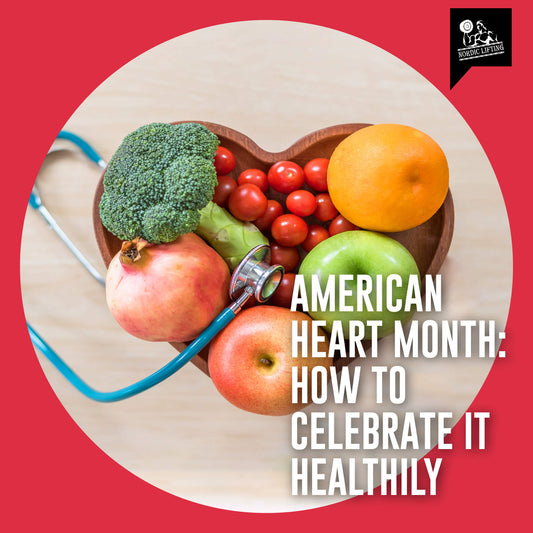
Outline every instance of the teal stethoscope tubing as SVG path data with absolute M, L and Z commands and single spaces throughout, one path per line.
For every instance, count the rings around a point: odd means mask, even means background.
M 32 343 L 76 389 L 89 398 L 95 401 L 109 403 L 126 399 L 138 394 L 160 383 L 178 371 L 209 343 L 212 339 L 234 319 L 243 301 L 247 298 L 247 294 L 243 294 L 242 300 L 223 310 L 203 332 L 173 359 L 151 375 L 131 385 L 114 391 L 106 392 L 99 391 L 83 381 L 36 331 L 28 322 L 27 325 Z M 89 159 L 103 168 L 107 165 L 99 155 L 88 143 L 78 136 L 70 132 L 60 131 L 58 138 L 69 140 L 79 147 Z M 93 269 L 87 267 L 88 262 L 74 246 L 69 246 L 69 240 L 66 244 L 96 280 L 104 284 L 104 280 L 94 274 Z M 37 193 L 32 191 L 29 202 L 30 206 L 39 210 L 44 209 Z M 58 235 L 63 239 L 64 233 L 59 229 Z M 54 220 L 50 215 L 47 219 Z
M 41 352 L 73 386 L 90 399 L 100 402 L 109 403 L 123 400 L 138 394 L 160 383 L 178 371 L 212 340 L 214 336 L 227 326 L 236 316 L 234 311 L 230 308 L 226 308 L 219 314 L 209 326 L 176 357 L 151 375 L 133 384 L 118 390 L 107 392 L 102 392 L 95 389 L 82 380 L 56 353 L 29 324 L 27 324 L 32 342 Z
M 69 141 L 73 143 L 80 148 L 87 157 L 103 169 L 105 169 L 106 165 L 105 161 L 103 159 L 90 144 L 83 139 L 77 135 L 67 131 L 61 130 L 57 136 L 57 139 L 64 139 Z

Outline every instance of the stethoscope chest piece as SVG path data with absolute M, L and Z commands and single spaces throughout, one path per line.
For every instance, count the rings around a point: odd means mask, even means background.
M 230 296 L 233 301 L 237 300 L 245 288 L 251 292 L 259 303 L 265 303 L 274 293 L 283 279 L 284 270 L 281 265 L 270 265 L 270 247 L 267 245 L 259 245 L 251 250 L 242 260 L 233 273 L 230 284 Z

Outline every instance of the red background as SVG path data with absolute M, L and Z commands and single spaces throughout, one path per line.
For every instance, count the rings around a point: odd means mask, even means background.
M 54 0 L 41 3 L 21 2 L 3 9 L 1 38 L 3 71 L 2 91 L 3 205 L 1 212 L 5 243 L 2 264 L 4 275 L 3 351 L 1 379 L 2 411 L 0 529 L 6 531 L 175 530 L 197 525 L 263 531 L 275 528 L 319 530 L 334 527 L 393 529 L 399 531 L 487 530 L 524 530 L 530 522 L 531 428 L 528 409 L 532 358 L 529 341 L 531 179 L 530 151 L 531 89 L 529 84 L 532 53 L 530 28 L 533 8 L 525 0 L 503 3 L 470 1 L 468 7 L 513 7 L 513 67 L 472 68 L 453 90 L 449 90 L 449 9 L 458 5 L 441 2 L 399 2 L 390 5 L 329 2 L 320 4 L 271 1 L 266 5 L 245 2 L 197 4 L 156 0 L 141 4 L 95 0 L 88 4 Z M 84 435 L 59 403 L 40 369 L 25 327 L 19 284 L 19 256 L 21 232 L 30 189 L 50 144 L 76 107 L 109 75 L 140 53 L 180 34 L 211 25 L 249 19 L 284 19 L 321 25 L 355 35 L 389 51 L 419 71 L 451 101 L 472 128 L 486 152 L 498 178 L 507 206 L 513 239 L 514 271 L 512 303 L 503 346 L 509 356 L 497 361 L 470 410 L 491 411 L 486 452 L 461 451 L 462 423 L 453 430 L 456 446 L 452 453 L 439 453 L 444 459 L 436 497 L 395 497 L 367 496 L 311 511 L 264 515 L 223 511 L 184 501 L 150 486 L 113 462 Z

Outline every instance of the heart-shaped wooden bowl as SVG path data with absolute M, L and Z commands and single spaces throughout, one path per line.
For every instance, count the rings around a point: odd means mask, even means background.
M 213 123 L 197 121 L 203 124 L 218 136 L 221 145 L 232 151 L 236 159 L 236 166 L 232 173 L 236 179 L 241 172 L 249 168 L 257 168 L 266 172 L 276 162 L 282 160 L 291 160 L 303 166 L 311 159 L 319 157 L 329 158 L 335 148 L 346 136 L 370 124 L 350 124 L 336 125 L 316 131 L 307 135 L 282 152 L 276 153 L 265 151 L 248 137 L 230 128 Z M 425 223 L 406 231 L 387 234 L 401 243 L 411 252 L 419 268 L 421 275 L 429 274 L 433 275 L 437 274 L 448 252 L 452 239 L 454 223 L 454 213 L 452 195 L 448 192 L 446 199 L 436 214 Z M 107 267 L 114 256 L 120 250 L 121 242 L 102 225 L 99 214 L 99 204 L 103 191 L 103 174 L 95 191 L 93 207 L 93 221 L 96 238 L 101 255 Z M 208 351 L 205 349 L 191 361 L 208 375 L 207 358 Z M 268 196 L 278 200 L 284 205 L 284 196 L 270 189 Z M 186 344 L 180 343 L 169 343 L 180 352 Z M 340 361 L 348 363 L 350 359 L 346 358 Z M 315 224 L 320 222 L 309 217 Z

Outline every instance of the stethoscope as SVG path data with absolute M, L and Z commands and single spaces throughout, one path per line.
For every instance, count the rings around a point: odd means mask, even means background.
M 41 215 L 52 229 L 80 262 L 93 277 L 97 281 L 102 285 L 105 285 L 105 280 L 68 237 L 55 220 L 46 207 L 42 203 L 39 191 L 35 183 L 30 194 L 29 205 Z M 64 131 L 60 131 L 56 139 L 64 139 L 70 141 L 75 145 L 93 162 L 101 169 L 105 169 L 107 164 L 103 158 L 96 152 L 92 146 L 80 137 L 70 132 Z M 59 151 L 59 149 L 52 148 L 48 151 L 47 156 Z
M 96 390 L 79 377 L 38 333 L 28 322 L 27 325 L 32 343 L 74 387 L 90 399 L 101 402 L 115 402 L 134 396 L 158 384 L 178 371 L 207 345 L 220 332 L 232 321 L 250 298 L 254 296 L 259 303 L 264 303 L 273 295 L 283 278 L 284 270 L 282 266 L 269 264 L 270 246 L 261 245 L 250 250 L 233 272 L 230 282 L 229 293 L 232 303 L 221 312 L 202 333 L 172 360 L 150 375 L 131 385 L 114 391 L 104 392 Z M 91 275 L 104 286 L 105 281 L 61 229 L 41 201 L 37 188 L 34 186 L 29 201 L 29 205 L 40 212 L 47 222 Z M 88 157 L 102 168 L 106 166 L 105 162 L 89 144 L 78 136 L 69 132 L 61 131 L 57 138 L 69 140 L 79 147 Z

